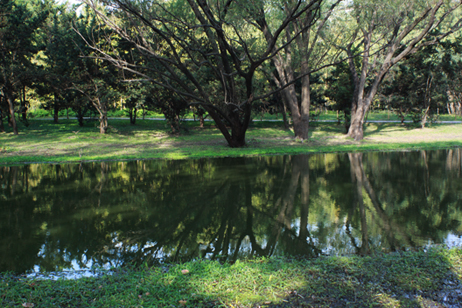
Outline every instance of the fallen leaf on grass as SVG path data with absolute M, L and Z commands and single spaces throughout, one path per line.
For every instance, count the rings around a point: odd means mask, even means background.
M 181 300 L 180 299 L 179 304 L 183 306 L 187 304 L 187 301 L 185 300 Z
M 22 306 L 28 308 L 36 306 L 32 303 L 23 303 Z
M 189 270 L 185 269 L 186 270 L 181 270 L 181 273 L 184 275 L 189 274 Z

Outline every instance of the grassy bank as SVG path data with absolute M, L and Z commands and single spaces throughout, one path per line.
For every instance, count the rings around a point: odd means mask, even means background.
M 128 120 L 111 120 L 109 133 L 104 135 L 99 134 L 98 121 L 87 121 L 84 127 L 79 127 L 76 120 L 61 120 L 59 124 L 53 124 L 51 120 L 31 120 L 28 128 L 20 124 L 18 136 L 14 136 L 8 127 L 7 133 L 0 133 L 0 164 L 15 164 L 37 162 L 76 162 L 100 160 L 141 159 L 178 159 L 206 157 L 241 156 L 285 154 L 295 154 L 321 152 L 334 152 L 407 150 L 449 148 L 462 146 L 462 124 L 434 124 L 428 128 L 421 129 L 409 124 L 403 125 L 396 123 L 370 123 L 366 125 L 364 140 L 359 142 L 345 136 L 343 126 L 332 123 L 312 122 L 308 141 L 303 143 L 295 140 L 292 131 L 283 129 L 281 122 L 253 122 L 247 133 L 247 147 L 238 149 L 233 149 L 228 147 L 224 138 L 211 122 L 207 122 L 205 128 L 199 128 L 197 122 L 186 122 L 184 125 L 187 130 L 178 135 L 170 135 L 166 121 L 138 120 L 136 125 L 130 125 Z
M 238 262 L 232 265 L 219 263 L 214 261 L 197 261 L 168 266 L 137 269 L 118 269 L 111 275 L 75 280 L 33 280 L 6 275 L 1 276 L 0 287 L 0 303 L 2 307 L 181 307 L 439 307 L 447 306 L 459 308 L 462 301 L 462 250 L 435 248 L 428 251 L 390 253 L 361 257 L 357 256 L 345 257 L 321 257 L 316 259 L 302 260 L 272 258 Z

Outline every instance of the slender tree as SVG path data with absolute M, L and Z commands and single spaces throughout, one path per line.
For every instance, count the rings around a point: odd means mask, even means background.
M 446 1 L 442 0 L 422 1 L 418 0 L 404 1 L 354 0 L 350 10 L 354 27 L 350 42 L 343 47 L 349 57 L 350 70 L 354 84 L 354 92 L 352 102 L 352 119 L 348 135 L 356 140 L 362 140 L 364 119 L 367 113 L 382 81 L 391 68 L 410 54 L 415 52 L 422 47 L 429 44 L 434 44 L 461 28 L 462 20 L 460 11 L 461 1 Z M 359 70 L 354 66 L 354 59 L 355 55 L 353 51 L 359 46 L 354 42 L 359 42 L 362 48 L 358 49 L 362 60 Z
M 275 68 L 274 81 L 282 91 L 283 100 L 289 109 L 293 120 L 295 137 L 302 140 L 308 139 L 309 118 L 311 101 L 310 80 L 310 73 L 317 70 L 327 62 L 333 62 L 336 56 L 329 53 L 330 46 L 324 38 L 328 29 L 328 21 L 334 10 L 342 0 L 333 1 L 313 1 L 309 10 L 295 20 L 290 27 L 283 28 L 285 33 L 274 48 L 283 47 L 271 60 Z M 257 11 L 255 19 L 269 46 L 274 40 L 272 28 L 267 20 L 263 4 Z M 303 3 L 301 1 L 289 0 L 277 4 L 274 10 L 280 10 L 284 19 L 295 8 Z M 297 77 L 301 77 L 301 84 L 298 94 L 295 84 Z
M 106 133 L 109 127 L 108 120 L 108 111 L 114 106 L 114 102 L 120 99 L 120 94 L 117 90 L 118 72 L 115 66 L 95 55 L 94 50 L 85 43 L 91 41 L 99 46 L 104 43 L 106 39 L 114 39 L 113 35 L 108 28 L 99 26 L 94 11 L 87 8 L 79 18 L 74 23 L 74 29 L 81 38 L 75 40 L 80 53 L 77 64 L 74 69 L 75 73 L 73 80 L 71 89 L 77 91 L 86 97 L 99 114 L 100 128 L 100 134 Z

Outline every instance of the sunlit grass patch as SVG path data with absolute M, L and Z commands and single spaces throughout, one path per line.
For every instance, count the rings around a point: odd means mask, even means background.
M 70 162 L 95 160 L 146 159 L 178 159 L 208 157 L 223 157 L 317 153 L 322 152 L 338 152 L 408 150 L 445 148 L 462 146 L 462 124 L 434 125 L 424 130 L 394 123 L 370 123 L 365 126 L 365 138 L 361 141 L 356 141 L 346 135 L 343 126 L 336 123 L 310 123 L 309 139 L 303 142 L 295 139 L 292 131 L 284 129 L 282 122 L 256 122 L 251 125 L 247 133 L 247 146 L 237 149 L 230 148 L 217 128 L 213 127 L 213 122 L 206 122 L 205 128 L 200 128 L 198 122 L 186 122 L 184 131 L 179 134 L 171 134 L 169 126 L 164 121 L 138 120 L 136 125 L 131 125 L 128 120 L 117 120 L 109 121 L 110 127 L 108 134 L 101 135 L 96 121 L 87 122 L 81 128 L 75 120 L 61 120 L 59 124 L 55 124 L 50 120 L 30 120 L 30 127 L 21 127 L 19 136 L 14 136 L 11 132 L 0 135 L 0 153 L 2 157 L 0 163 L 7 164 L 25 162 Z

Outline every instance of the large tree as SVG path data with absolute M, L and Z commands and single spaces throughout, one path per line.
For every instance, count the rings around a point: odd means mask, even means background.
M 375 96 L 382 81 L 391 68 L 410 54 L 415 52 L 425 45 L 438 43 L 442 39 L 453 33 L 462 27 L 461 1 L 447 1 L 441 0 L 423 1 L 419 0 L 407 1 L 355 0 L 350 8 L 351 18 L 350 22 L 354 24 L 350 43 L 344 45 L 344 50 L 348 53 L 351 74 L 354 85 L 354 92 L 352 100 L 352 117 L 348 135 L 356 140 L 363 140 L 363 127 L 365 116 Z M 359 70 L 354 64 L 355 50 L 359 50 L 362 61 Z M 360 50 L 356 42 L 359 42 Z
M 0 15 L 1 19 L 0 36 L 0 88 L 3 96 L 7 102 L 10 116 L 10 124 L 13 128 L 14 134 L 17 135 L 18 131 L 15 116 L 15 101 L 19 91 L 24 89 L 24 85 L 31 81 L 36 73 L 36 64 L 32 62 L 32 58 L 42 47 L 36 39 L 38 30 L 41 28 L 47 17 L 48 13 L 48 9 L 47 4 L 40 1 L 6 0 L 0 0 Z
M 112 50 L 100 48 L 91 42 L 89 42 L 99 53 L 102 58 L 125 70 L 129 71 L 154 84 L 175 92 L 186 101 L 193 104 L 200 104 L 211 116 L 231 147 L 240 147 L 245 145 L 245 134 L 251 119 L 251 105 L 259 90 L 254 87 L 254 77 L 257 70 L 263 63 L 276 55 L 278 51 L 277 42 L 286 27 L 295 27 L 294 23 L 297 19 L 314 10 L 320 1 L 295 1 L 286 10 L 286 15 L 274 25 L 271 38 L 265 40 L 258 28 L 258 14 L 244 14 L 254 7 L 260 7 L 262 2 L 231 0 L 208 1 L 199 0 L 149 1 L 107 0 L 101 1 L 112 14 L 108 15 L 100 9 L 95 0 L 84 0 L 98 15 L 103 23 L 111 28 L 118 36 L 131 43 L 134 51 L 138 52 L 144 56 L 143 62 L 129 62 Z M 305 29 L 301 29 L 292 34 L 294 39 Z

